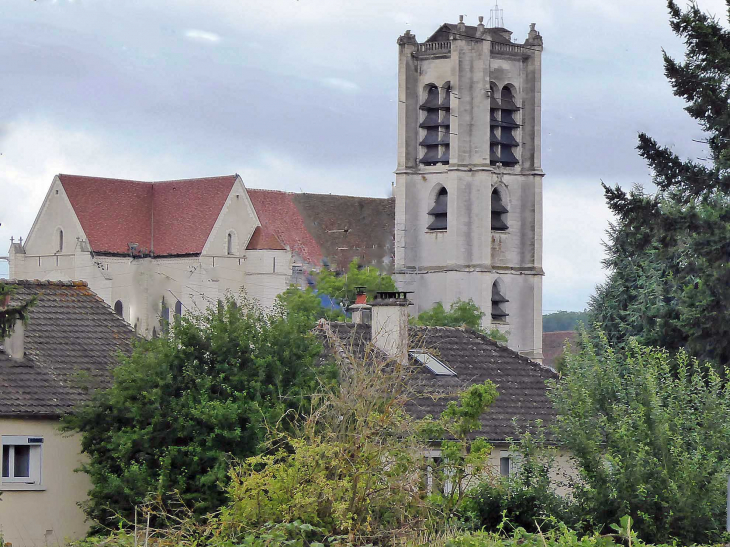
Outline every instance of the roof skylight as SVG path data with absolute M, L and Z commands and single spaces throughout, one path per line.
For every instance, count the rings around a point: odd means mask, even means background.
M 432 355 L 424 351 L 413 350 L 408 352 L 411 357 L 415 358 L 418 362 L 422 364 L 434 374 L 438 376 L 456 376 L 456 372 L 437 359 Z

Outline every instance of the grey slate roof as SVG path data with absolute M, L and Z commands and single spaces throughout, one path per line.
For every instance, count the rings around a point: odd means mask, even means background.
M 25 331 L 25 357 L 19 361 L 11 359 L 0 344 L 0 417 L 57 417 L 70 411 L 75 405 L 88 399 L 89 388 L 108 387 L 112 378 L 111 370 L 117 363 L 118 351 L 129 353 L 134 335 L 133 329 L 83 282 L 67 282 L 12 280 L 4 283 L 18 286 L 10 303 L 12 307 L 37 295 L 37 302 L 30 310 L 28 324 Z
M 414 392 L 423 394 L 407 406 L 407 411 L 417 419 L 427 415 L 438 416 L 445 408 L 449 400 L 455 399 L 455 395 L 470 385 L 490 380 L 496 384 L 499 395 L 496 401 L 481 418 L 482 428 L 475 436 L 483 437 L 492 442 L 503 442 L 510 438 L 519 439 L 521 430 L 534 430 L 536 420 L 541 420 L 546 427 L 553 423 L 556 413 L 547 395 L 546 380 L 558 378 L 556 373 L 542 365 L 526 358 L 479 333 L 467 328 L 439 327 L 408 327 L 412 349 L 425 349 L 456 372 L 457 376 L 437 376 L 414 360 L 410 361 L 414 371 L 408 381 L 413 383 Z M 356 325 L 352 323 L 328 322 L 329 329 L 342 343 L 342 347 L 352 348 L 353 353 L 361 353 L 371 340 L 371 327 L 367 325 Z M 548 440 L 552 438 L 546 430 Z

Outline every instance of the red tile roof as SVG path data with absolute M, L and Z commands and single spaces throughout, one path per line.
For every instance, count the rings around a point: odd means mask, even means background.
M 248 250 L 285 250 L 286 248 L 274 234 L 264 229 L 260 226 L 257 226 L 254 231 L 250 239 L 246 248 Z
M 195 254 L 201 253 L 204 246 L 236 179 L 236 175 L 171 181 L 149 182 L 69 175 L 60 174 L 59 178 L 94 252 L 101 253 L 128 254 L 130 243 L 136 243 L 143 249 L 153 251 L 156 256 Z
M 542 336 L 542 342 L 543 364 L 551 368 L 555 367 L 556 361 L 564 352 L 564 346 L 566 341 L 570 341 L 574 348 L 575 343 L 578 339 L 578 333 L 574 331 L 556 331 L 554 332 L 545 332 Z
M 292 198 L 294 194 L 280 191 L 253 189 L 248 189 L 248 194 L 253 204 L 262 226 L 302 259 L 303 261 L 312 265 L 320 266 L 323 255 L 320 246 L 307 229 L 300 213 Z

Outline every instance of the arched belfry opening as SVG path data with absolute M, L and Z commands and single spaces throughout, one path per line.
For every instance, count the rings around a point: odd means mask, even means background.
M 426 165 L 448 164 L 450 157 L 450 128 L 451 84 L 447 82 L 440 87 L 432 83 L 425 86 L 423 102 L 419 105 L 422 113 L 422 120 L 419 126 L 421 130 L 421 136 L 419 144 L 421 148 L 420 163 Z
M 507 223 L 507 213 L 509 212 L 503 201 L 502 196 L 499 190 L 495 188 L 492 192 L 491 197 L 491 227 L 492 231 L 506 231 L 509 227 Z
M 492 292 L 491 303 L 492 307 L 491 312 L 492 322 L 506 322 L 508 315 L 506 306 L 509 301 L 506 297 L 503 285 L 499 279 L 494 281 L 492 288 Z
M 494 83 L 490 83 L 490 164 L 495 165 L 499 163 L 506 166 L 516 166 L 519 162 L 514 150 L 520 145 L 514 133 L 520 127 L 515 118 L 519 109 L 511 86 L 505 85 L 501 89 Z
M 433 205 L 428 212 L 430 222 L 427 229 L 433 231 L 445 231 L 447 227 L 448 199 L 448 192 L 445 187 L 441 187 L 436 195 Z

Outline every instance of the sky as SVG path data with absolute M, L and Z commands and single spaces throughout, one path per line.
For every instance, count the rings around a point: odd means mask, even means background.
M 5 255 L 12 237 L 26 236 L 55 174 L 64 173 L 146 180 L 164 180 L 239 173 L 248 187 L 383 197 L 390 195 L 396 162 L 397 102 L 397 37 L 409 29 L 422 42 L 443 22 L 457 22 L 461 13 L 472 26 L 482 14 L 487 21 L 493 1 L 377 0 L 4 0 L 0 1 L 0 215 L 0 255 Z M 523 42 L 533 21 L 544 38 L 542 99 L 544 192 L 544 312 L 584 309 L 597 284 L 605 280 L 603 242 L 609 218 L 600 183 L 651 186 L 651 174 L 635 150 L 638 132 L 645 131 L 684 157 L 702 157 L 701 130 L 686 113 L 663 75 L 662 48 L 675 57 L 683 56 L 683 44 L 669 29 L 666 5 L 660 0 L 501 0 L 505 24 Z M 725 0 L 699 0 L 699 7 L 724 18 Z M 7 274 L 7 264 L 0 260 L 0 277 Z

